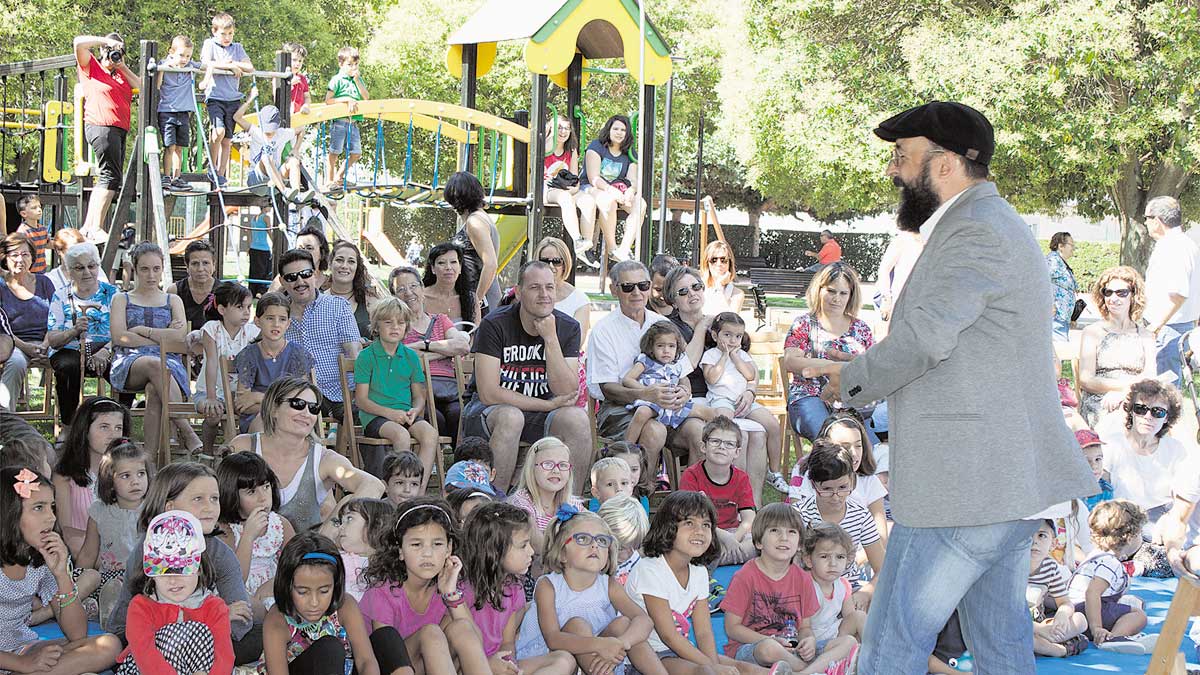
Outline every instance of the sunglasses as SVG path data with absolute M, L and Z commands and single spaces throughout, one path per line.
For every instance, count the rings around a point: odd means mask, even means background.
M 719 256 L 710 258 L 708 262 L 711 264 L 722 263 L 728 263 L 729 257 Z
M 688 296 L 690 292 L 695 292 L 699 293 L 704 290 L 704 286 L 702 282 L 697 282 L 688 287 L 679 288 L 675 293 L 680 297 L 684 297 Z
M 615 540 L 612 536 L 604 534 L 592 534 L 583 532 L 579 532 L 571 535 L 572 540 L 578 545 L 582 547 L 590 547 L 593 543 L 602 549 L 609 549 L 613 544 Z
M 545 471 L 551 471 L 557 469 L 562 472 L 568 472 L 572 467 L 572 463 L 567 461 L 557 462 L 548 460 L 537 463 L 536 466 Z
M 564 264 L 564 259 L 560 257 L 552 258 L 542 257 L 544 258 L 539 258 L 539 261 L 545 264 L 555 267 L 562 267 Z
M 282 274 L 281 277 L 285 282 L 292 283 L 296 282 L 299 279 L 310 279 L 315 273 L 314 269 L 311 268 L 292 273 Z
M 1136 403 L 1131 405 L 1126 404 L 1126 410 L 1138 416 L 1145 416 L 1148 412 L 1154 419 L 1164 419 L 1168 414 L 1168 409 L 1157 406 L 1151 407 L 1141 403 Z
M 629 283 L 620 283 L 616 285 L 625 293 L 632 293 L 635 288 L 640 291 L 645 292 L 649 291 L 651 287 L 651 282 L 648 280 L 644 281 Z
M 1127 288 L 1119 289 L 1104 288 L 1101 292 L 1103 297 L 1107 298 L 1115 295 L 1121 298 L 1127 298 L 1131 293 L 1131 289 Z
M 293 397 L 283 400 L 294 410 L 301 411 L 307 408 L 308 412 L 313 415 L 317 415 L 320 410 L 320 404 L 316 402 L 312 402 L 302 398 L 297 397 Z

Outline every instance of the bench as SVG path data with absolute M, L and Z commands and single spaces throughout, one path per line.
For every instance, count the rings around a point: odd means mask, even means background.
M 752 268 L 747 270 L 751 283 L 759 287 L 765 292 L 803 297 L 807 291 L 809 285 L 815 273 L 786 269 L 758 268 Z
M 739 271 L 739 275 L 745 275 L 751 269 L 767 269 L 777 266 L 765 257 L 761 256 L 738 256 L 736 260 Z

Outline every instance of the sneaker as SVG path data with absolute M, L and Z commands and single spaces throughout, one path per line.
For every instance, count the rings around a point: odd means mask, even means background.
M 787 662 L 781 661 L 775 664 L 769 671 L 769 675 L 790 675 L 794 672 L 790 665 Z
M 216 182 L 218 187 L 223 188 L 228 185 L 228 181 L 225 176 L 217 175 L 216 178 Z
M 710 577 L 709 592 L 710 590 L 709 603 L 710 612 L 714 613 L 720 611 L 720 606 L 725 596 L 726 592 L 726 588 L 715 579 Z
M 574 247 L 577 263 L 580 265 L 596 269 L 600 267 L 599 263 L 594 260 L 591 256 L 591 252 L 593 245 L 591 241 L 585 238 L 581 238 L 574 241 Z
M 174 177 L 171 182 L 172 188 L 177 191 L 191 191 L 192 187 L 191 183 L 181 177 Z
M 630 260 L 632 256 L 629 250 L 624 248 L 617 248 L 610 253 L 611 257 L 618 262 Z
M 857 672 L 857 659 L 860 646 L 856 644 L 852 648 L 850 653 L 841 659 L 829 665 L 825 671 L 826 675 L 852 675 Z
M 1145 646 L 1138 640 L 1133 637 L 1119 636 L 1111 637 L 1103 643 L 1098 645 L 1099 649 L 1122 654 L 1143 655 L 1149 653 Z
M 789 484 L 787 480 L 781 472 L 767 471 L 767 484 L 774 488 L 779 493 L 786 496 L 788 494 Z
M 1084 651 L 1090 646 L 1090 642 L 1087 637 L 1081 634 L 1074 637 L 1062 643 L 1066 650 L 1066 657 L 1076 656 Z
M 173 183 L 173 179 L 169 176 L 165 175 L 161 177 L 161 185 L 162 189 L 167 190 L 171 189 Z

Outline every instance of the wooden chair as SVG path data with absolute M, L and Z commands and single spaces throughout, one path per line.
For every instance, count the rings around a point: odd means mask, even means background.
M 360 445 L 392 447 L 391 441 L 384 439 L 370 438 L 362 435 L 362 427 L 356 424 L 353 406 L 353 393 L 349 385 L 349 376 L 354 373 L 354 360 L 339 354 L 339 377 L 343 398 L 343 416 L 339 422 L 337 431 L 338 443 L 338 451 L 349 458 L 353 465 L 360 469 L 364 468 L 360 449 Z
M 54 373 L 47 359 L 29 362 L 23 386 L 26 400 L 28 399 L 30 390 L 29 381 L 31 373 L 35 370 L 43 370 L 41 385 L 43 391 L 43 401 L 40 409 L 15 410 L 14 414 L 28 421 L 48 421 L 57 425 L 53 379 Z M 18 408 L 16 399 L 12 403 L 14 409 Z M 0 362 L 0 372 L 4 366 Z
M 172 421 L 178 419 L 186 419 L 191 425 L 197 420 L 204 421 L 204 416 L 197 411 L 194 400 L 171 401 L 169 395 L 170 388 L 173 378 L 167 364 L 170 355 L 179 355 L 183 362 L 188 379 L 187 386 L 190 393 L 192 389 L 190 361 L 191 355 L 185 340 L 166 337 L 160 337 L 158 341 L 160 352 L 159 361 L 160 365 L 155 384 L 160 393 L 160 410 L 161 422 L 159 432 L 159 449 L 158 466 L 166 466 L 171 460 L 170 444 Z M 189 451 L 188 460 L 193 459 Z
M 232 385 L 230 374 L 230 360 L 222 357 L 219 361 L 219 374 L 225 403 L 224 408 L 225 412 L 222 421 L 224 442 L 229 443 L 239 432 L 239 425 L 237 415 L 234 408 L 235 394 L 235 389 Z
M 460 406 L 460 410 L 465 411 L 466 404 L 470 401 L 466 395 L 468 383 L 468 375 L 473 376 L 474 372 L 474 361 L 473 354 L 469 354 L 453 357 L 455 375 Z M 465 417 L 460 414 L 460 420 L 458 432 L 458 438 L 464 438 L 464 424 Z
M 1200 615 L 1200 579 L 1190 573 L 1180 578 L 1166 617 L 1146 671 L 1146 675 L 1187 675 L 1187 657 L 1178 649 L 1186 632 L 1190 617 Z
M 777 366 L 784 403 L 783 411 L 780 416 L 781 426 L 784 430 L 782 436 L 782 463 L 786 466 L 789 450 L 794 445 L 796 462 L 804 455 L 805 440 L 795 429 L 791 424 L 786 408 L 788 372 L 785 367 L 785 357 L 781 354 L 777 360 Z
M 435 453 L 435 460 L 439 485 L 444 484 L 445 478 L 445 450 L 449 448 L 453 457 L 453 445 L 450 437 L 441 435 L 438 422 L 432 383 L 432 375 L 430 369 L 430 355 L 422 352 L 421 357 L 422 368 L 425 380 L 425 396 L 426 400 L 425 411 L 427 420 L 438 433 L 437 446 Z

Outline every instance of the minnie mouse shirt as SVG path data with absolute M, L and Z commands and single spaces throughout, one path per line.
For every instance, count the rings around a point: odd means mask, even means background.
M 689 564 L 687 587 L 681 586 L 664 556 L 641 559 L 629 574 L 626 589 L 631 598 L 646 610 L 645 596 L 651 596 L 666 600 L 670 608 L 677 632 L 687 640 L 692 628 L 691 617 L 697 602 L 706 602 L 709 595 L 709 578 L 707 570 L 702 566 Z M 672 649 L 663 642 L 655 627 L 647 640 L 656 653 Z

